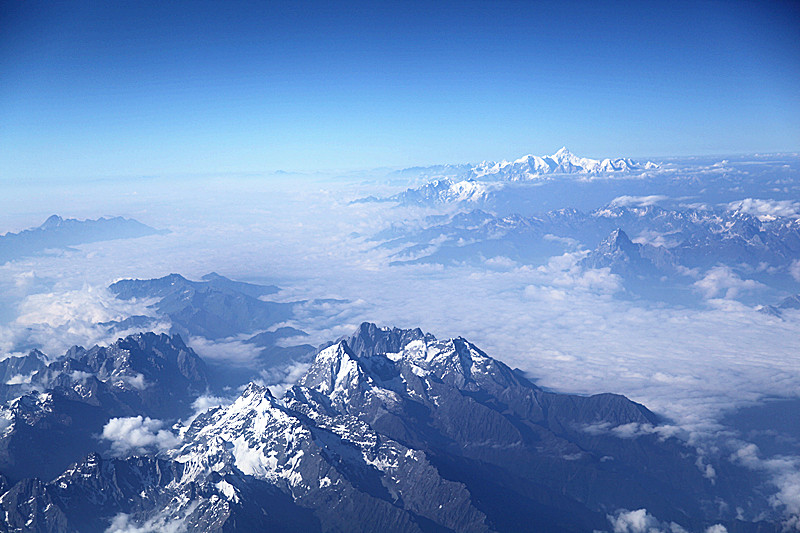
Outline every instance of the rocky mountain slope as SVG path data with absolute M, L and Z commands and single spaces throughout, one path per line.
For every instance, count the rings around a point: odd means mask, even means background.
M 179 337 L 146 333 L 129 336 L 107 347 L 96 346 L 89 349 L 76 347 L 47 365 L 42 354 L 33 352 L 24 358 L 16 358 L 17 369 L 36 368 L 33 373 L 18 379 L 19 383 L 2 388 L 6 405 L 0 407 L 2 430 L 0 434 L 0 473 L 13 480 L 34 476 L 48 479 L 62 471 L 68 465 L 91 451 L 104 448 L 97 438 L 110 418 L 139 416 L 171 420 L 191 415 L 191 404 L 208 386 L 205 364 Z
M 355 333 L 319 351 L 307 373 L 280 400 L 258 385 L 250 384 L 230 406 L 208 410 L 181 431 L 181 443 L 158 459 L 142 457 L 106 460 L 93 453 L 51 481 L 22 480 L 0 496 L 5 528 L 38 531 L 102 531 L 113 525 L 156 530 L 177 522 L 190 531 L 247 531 L 270 528 L 280 531 L 585 531 L 609 529 L 607 516 L 619 509 L 643 509 L 695 531 L 723 522 L 730 531 L 777 531 L 775 524 L 738 521 L 737 516 L 764 517 L 769 507 L 741 489 L 748 472 L 720 463 L 712 480 L 693 448 L 658 431 L 660 418 L 643 406 L 617 395 L 576 396 L 547 392 L 462 338 L 440 340 L 419 330 L 381 328 L 365 322 Z

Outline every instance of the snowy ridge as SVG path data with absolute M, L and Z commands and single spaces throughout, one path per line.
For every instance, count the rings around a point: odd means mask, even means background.
M 103 531 L 111 522 L 117 529 L 161 530 L 169 523 L 183 524 L 188 531 L 386 531 L 397 532 L 462 531 L 466 532 L 517 531 L 522 523 L 539 530 L 587 531 L 605 528 L 608 509 L 656 506 L 663 500 L 640 489 L 657 483 L 669 490 L 673 503 L 662 509 L 666 518 L 684 521 L 687 516 L 732 520 L 739 501 L 736 493 L 720 492 L 731 505 L 706 505 L 718 500 L 715 488 L 735 486 L 720 469 L 718 486 L 709 482 L 698 468 L 694 449 L 651 432 L 623 440 L 604 428 L 658 425 L 660 419 L 646 408 L 616 394 L 577 396 L 546 392 L 461 337 L 441 340 L 418 329 L 387 328 L 364 322 L 354 333 L 319 351 L 306 375 L 279 400 L 267 388 L 251 383 L 231 405 L 205 411 L 181 432 L 181 444 L 157 458 L 133 457 L 105 461 L 94 453 L 48 483 L 24 479 L 3 495 L 1 524 L 41 531 Z M 601 432 L 587 432 L 586 427 L 603 428 Z
M 212 411 L 198 418 L 184 435 L 187 443 L 174 454 L 174 459 L 184 465 L 183 484 L 205 480 L 216 474 L 243 475 L 266 481 L 287 490 L 295 502 L 303 506 L 312 506 L 321 498 L 346 506 L 348 502 L 362 500 L 392 516 L 392 521 L 402 523 L 409 520 L 402 508 L 458 530 L 471 531 L 486 531 L 485 516 L 471 506 L 469 494 L 461 484 L 445 481 L 427 460 L 424 452 L 412 450 L 376 433 L 365 423 L 351 416 L 327 413 L 320 396 L 299 386 L 282 402 L 274 398 L 267 389 L 251 383 L 240 397 L 229 407 Z M 358 378 L 354 361 L 337 345 L 320 353 L 316 361 L 329 369 L 332 382 L 322 383 L 319 387 L 333 394 Z M 438 499 L 436 504 L 416 493 L 416 485 L 421 479 L 449 495 L 445 505 Z M 377 474 L 374 490 L 365 492 L 359 478 Z M 336 520 L 360 520 L 369 523 L 364 517 L 350 516 L 348 509 L 338 509 Z M 236 486 L 227 484 L 223 492 L 230 501 L 240 498 Z M 389 503 L 372 495 L 374 491 L 385 492 Z M 332 520 L 323 514 L 320 521 Z
M 473 179 L 456 181 L 450 178 L 442 178 L 430 182 L 416 189 L 410 189 L 389 199 L 403 203 L 440 204 L 466 202 L 476 203 L 485 200 L 494 187 L 489 184 L 480 182 Z
M 471 177 L 481 180 L 526 181 L 541 179 L 547 175 L 554 174 L 598 174 L 628 172 L 636 170 L 649 170 L 659 168 L 657 164 L 649 161 L 641 164 L 631 159 L 623 158 L 599 160 L 576 156 L 565 147 L 563 147 L 554 154 L 547 156 L 526 155 L 514 161 L 484 162 L 474 167 L 471 172 Z
M 650 161 L 642 163 L 627 158 L 607 159 L 600 160 L 576 156 L 564 147 L 554 154 L 546 156 L 527 155 L 513 161 L 490 162 L 486 161 L 472 167 L 466 171 L 460 170 L 448 176 L 440 175 L 420 187 L 412 188 L 386 199 L 408 205 L 432 205 L 454 203 L 477 203 L 484 202 L 509 182 L 540 182 L 552 179 L 556 176 L 571 176 L 583 179 L 616 175 L 627 175 L 660 168 L 660 165 Z M 375 197 L 360 201 L 376 201 Z

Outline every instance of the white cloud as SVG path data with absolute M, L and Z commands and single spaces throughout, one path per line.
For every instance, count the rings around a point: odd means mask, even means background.
M 309 363 L 303 363 L 297 362 L 282 367 L 278 367 L 260 372 L 260 377 L 259 384 L 268 387 L 273 396 L 279 398 L 306 373 L 310 365 Z
M 654 533 L 663 531 L 659 526 L 658 520 L 647 512 L 645 508 L 632 511 L 618 511 L 616 515 L 607 517 L 612 525 L 614 533 Z
M 754 470 L 766 472 L 777 489 L 776 493 L 770 499 L 773 506 L 782 511 L 786 518 L 786 525 L 796 528 L 800 525 L 800 456 L 778 456 L 767 458 L 762 458 L 758 446 L 752 443 L 736 442 L 737 447 L 730 457 L 731 461 L 738 463 Z
M 14 282 L 15 286 L 19 289 L 23 289 L 31 286 L 34 282 L 36 278 L 34 271 L 27 271 L 18 273 L 14 277 Z
M 111 449 L 116 455 L 123 456 L 137 454 L 143 454 L 172 449 L 180 443 L 179 439 L 169 430 L 163 429 L 164 425 L 162 421 L 141 416 L 110 419 L 103 429 L 102 439 L 110 441 Z
M 642 230 L 636 237 L 632 239 L 632 242 L 640 244 L 650 244 L 654 246 L 659 246 L 667 248 L 672 248 L 680 244 L 681 235 L 674 233 L 663 233 L 651 230 Z
M 203 395 L 196 398 L 191 405 L 198 413 L 207 411 L 208 409 L 216 407 L 221 407 L 229 405 L 233 402 L 233 398 L 210 395 Z
M 484 262 L 488 267 L 507 268 L 512 268 L 518 265 L 518 263 L 512 259 L 505 256 L 495 256 L 484 260 Z
M 778 200 L 747 198 L 745 199 L 727 204 L 727 209 L 733 211 L 738 211 L 752 215 L 757 217 L 763 221 L 773 220 L 778 217 L 800 218 L 800 202 L 788 200 Z
M 690 533 L 684 527 L 674 522 L 663 522 L 659 520 L 645 509 L 640 509 L 631 511 L 624 509 L 620 509 L 612 515 L 606 515 L 611 525 L 614 533 Z M 721 524 L 715 524 L 705 529 L 703 533 L 727 533 L 727 529 Z
M 557 236 L 552 234 L 545 234 L 543 238 L 545 241 L 556 242 L 561 244 L 569 248 L 576 249 L 580 248 L 581 243 L 577 240 L 572 238 L 566 237 Z
M 657 518 L 648 513 L 646 509 L 632 510 L 634 511 L 623 510 L 619 510 L 613 515 L 608 515 L 607 517 L 613 528 L 613 533 L 676 533 L 686 531 L 675 523 L 674 528 L 661 523 Z
M 692 285 L 703 294 L 704 298 L 708 299 L 720 297 L 727 299 L 734 299 L 742 292 L 766 288 L 764 285 L 754 280 L 743 279 L 728 266 L 717 266 L 709 269 L 704 277 Z
M 800 259 L 797 259 L 791 263 L 789 270 L 791 275 L 795 280 L 800 282 Z
M 123 513 L 118 513 L 112 520 L 110 525 L 105 531 L 105 533 L 183 533 L 187 531 L 187 527 L 184 521 L 170 517 L 165 517 L 157 516 L 148 520 L 143 523 L 139 523 L 132 519 L 130 515 Z M 195 503 L 188 506 L 184 513 L 183 519 L 192 513 L 197 506 Z
M 661 440 L 673 437 L 684 436 L 681 428 L 676 426 L 667 424 L 659 425 L 632 423 L 624 424 L 616 426 L 612 426 L 606 422 L 586 425 L 582 430 L 591 434 L 601 434 L 605 433 L 613 435 L 619 438 L 630 439 L 645 435 L 657 434 Z
M 76 322 L 92 324 L 117 320 L 121 320 L 135 314 L 148 314 L 146 304 L 151 302 L 129 302 L 116 299 L 106 288 L 87 285 L 81 289 L 63 292 L 56 292 L 33 294 L 24 299 L 19 306 L 19 315 L 15 322 L 22 326 L 46 325 L 54 328 Z
M 535 271 L 538 275 L 537 284 L 532 287 L 550 286 L 569 291 L 578 291 L 596 294 L 612 294 L 622 289 L 622 283 L 620 277 L 611 273 L 610 268 L 592 269 L 587 269 L 578 265 L 578 261 L 585 256 L 587 252 L 571 252 L 550 258 L 546 264 L 536 267 Z M 535 293 L 537 289 L 532 289 Z
M 634 206 L 640 207 L 649 206 L 668 199 L 668 196 L 659 195 L 637 196 L 632 196 L 625 195 L 614 198 L 612 201 L 611 205 L 623 207 Z
M 35 371 L 28 374 L 18 374 L 11 377 L 5 384 L 8 385 L 29 384 L 33 376 L 36 372 Z
M 120 337 L 139 331 L 135 328 L 109 333 L 109 327 L 99 323 L 122 320 L 133 315 L 152 315 L 152 310 L 148 309 L 149 301 L 124 301 L 116 299 L 106 288 L 85 284 L 82 288 L 71 290 L 52 290 L 25 296 L 17 305 L 18 314 L 13 321 L 0 326 L 0 351 L 12 351 L 17 345 L 28 349 L 35 346 L 51 357 L 60 355 L 73 345 L 90 346 L 96 344 L 110 344 Z M 160 333 L 169 331 L 169 323 L 159 321 L 150 330 Z
M 187 344 L 199 355 L 204 359 L 213 362 L 222 362 L 236 366 L 244 367 L 252 365 L 259 355 L 261 350 L 258 346 L 235 339 L 227 339 L 219 341 L 214 341 L 201 337 L 192 337 L 188 339 Z

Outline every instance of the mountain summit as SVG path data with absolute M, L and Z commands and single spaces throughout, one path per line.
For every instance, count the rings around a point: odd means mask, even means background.
M 498 181 L 527 181 L 543 179 L 546 175 L 571 174 L 597 175 L 656 169 L 658 165 L 652 162 L 640 163 L 628 158 L 604 159 L 600 160 L 576 156 L 564 146 L 552 155 L 545 156 L 527 155 L 514 161 L 484 162 L 474 167 L 468 177 L 472 179 Z

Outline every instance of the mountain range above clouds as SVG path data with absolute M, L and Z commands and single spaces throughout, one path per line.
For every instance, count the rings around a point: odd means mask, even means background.
M 564 147 L 551 155 L 539 156 L 528 154 L 514 161 L 484 162 L 474 166 L 469 172 L 466 178 L 484 181 L 528 181 L 541 179 L 549 175 L 569 174 L 596 175 L 632 172 L 636 171 L 653 170 L 659 168 L 659 164 L 649 161 L 641 163 L 628 158 L 606 158 L 601 160 L 577 156 Z
M 426 167 L 414 167 L 396 171 L 396 175 L 414 176 L 418 178 L 438 179 L 447 178 L 457 181 L 464 180 L 487 181 L 536 181 L 550 175 L 568 175 L 573 174 L 596 175 L 632 172 L 658 169 L 662 165 L 651 161 L 639 162 L 629 158 L 612 158 L 596 159 L 574 155 L 567 147 L 563 147 L 551 155 L 538 155 L 528 154 L 514 160 L 484 161 L 477 164 L 437 165 Z
M 454 166 L 434 166 L 429 173 L 422 168 L 409 169 L 397 176 L 405 178 L 404 189 L 393 194 L 380 197 L 372 196 L 353 201 L 357 203 L 382 201 L 399 206 L 454 210 L 479 208 L 506 215 L 517 213 L 527 214 L 562 208 L 594 209 L 620 197 L 641 198 L 651 196 L 682 198 L 685 202 L 715 206 L 738 203 L 742 209 L 764 216 L 783 215 L 797 211 L 796 197 L 800 190 L 800 161 L 796 155 L 788 154 L 743 156 L 720 158 L 668 158 L 658 163 L 649 162 L 639 163 L 626 158 L 601 160 L 580 157 L 562 150 L 559 156 L 525 156 L 515 161 L 487 162 L 465 168 Z
M 48 249 L 62 249 L 81 244 L 118 239 L 126 239 L 168 233 L 166 230 L 158 230 L 133 219 L 118 217 L 103 217 L 93 220 L 81 220 L 52 215 L 39 226 L 16 233 L 9 232 L 0 236 L 0 263 L 42 252 Z
M 513 161 L 485 161 L 475 165 L 439 165 L 431 167 L 417 167 L 398 172 L 401 176 L 413 176 L 418 180 L 427 181 L 423 185 L 410 188 L 398 194 L 382 199 L 371 197 L 356 201 L 389 201 L 407 205 L 443 205 L 457 203 L 478 203 L 488 201 L 493 193 L 513 183 L 528 184 L 542 183 L 559 177 L 587 179 L 601 177 L 628 176 L 659 169 L 660 165 L 651 161 L 640 163 L 629 158 L 605 159 L 599 160 L 574 155 L 565 146 L 552 155 L 538 156 L 529 154 Z
M 703 292 L 712 297 L 725 294 L 727 282 L 738 283 L 743 289 L 796 293 L 800 283 L 796 270 L 800 261 L 800 219 L 790 216 L 752 214 L 733 205 L 718 209 L 678 206 L 667 208 L 656 205 L 655 200 L 637 206 L 621 200 L 588 212 L 572 209 L 559 209 L 530 216 L 516 215 L 499 216 L 480 210 L 461 212 L 451 216 L 431 216 L 422 227 L 397 225 L 376 233 L 371 240 L 381 249 L 390 251 L 393 265 L 428 263 L 452 266 L 494 264 L 541 265 L 551 257 L 570 252 L 587 254 L 579 263 L 586 268 L 606 268 L 623 279 L 636 294 L 659 288 L 652 296 L 693 300 Z
M 0 530 L 67 531 L 159 531 L 173 526 L 206 531 L 338 531 L 351 529 L 398 531 L 617 531 L 636 520 L 659 532 L 781 532 L 792 513 L 797 431 L 777 431 L 775 421 L 766 421 L 747 433 L 723 422 L 722 438 L 662 417 L 663 400 L 693 402 L 699 372 L 654 371 L 623 341 L 597 336 L 602 365 L 588 359 L 578 342 L 554 358 L 533 327 L 549 335 L 572 334 L 552 326 L 529 306 L 497 310 L 488 299 L 469 298 L 479 314 L 464 336 L 487 339 L 507 311 L 521 314 L 529 323 L 506 336 L 496 359 L 465 338 L 439 339 L 421 330 L 361 325 L 355 332 L 315 348 L 320 329 L 305 308 L 313 303 L 287 300 L 286 294 L 314 294 L 320 282 L 305 291 L 236 281 L 212 272 L 201 278 L 173 275 L 116 281 L 102 297 L 128 311 L 104 315 L 98 329 L 121 339 L 86 348 L 34 351 L 0 360 L 0 390 L 6 403 L 0 415 Z M 550 280 L 535 267 L 552 258 L 578 273 L 614 281 L 614 289 L 590 287 L 610 306 L 618 304 L 606 296 L 622 284 L 632 292 L 664 282 L 667 294 L 680 285 L 723 320 L 722 304 L 783 334 L 792 330 L 798 291 L 799 219 L 792 182 L 773 175 L 775 194 L 714 201 L 644 189 L 662 169 L 617 171 L 618 179 L 557 178 L 540 180 L 464 180 L 462 188 L 436 185 L 455 209 L 422 210 L 431 217 L 401 222 L 368 238 L 352 233 L 348 254 L 363 253 L 403 290 L 425 291 L 411 274 L 437 271 L 443 279 L 484 271 L 487 280 L 518 278 L 535 288 Z M 505 212 L 484 207 L 524 189 L 546 197 L 551 185 L 593 189 L 614 186 L 612 198 L 598 206 Z M 541 388 L 525 374 L 501 363 L 504 357 L 543 377 L 564 367 L 588 380 L 619 370 L 633 375 L 656 394 L 613 384 L 646 406 L 596 386 L 552 385 L 596 395 L 563 394 Z M 761 302 L 774 302 L 783 322 L 720 299 L 750 292 Z M 766 370 L 786 353 L 773 353 L 764 327 L 752 345 Z M 331 337 L 369 314 L 361 310 L 332 314 Z M 293 364 L 291 379 L 270 380 L 271 369 Z M 388 222 L 421 210 L 399 210 L 379 220 Z M 689 183 L 696 177 L 673 172 L 669 182 Z M 382 303 L 357 287 L 352 296 Z M 631 316 L 648 309 L 625 301 Z M 242 271 L 206 262 L 206 270 Z M 791 427 L 791 405 L 779 412 Z M 60 266 L 73 257 L 44 257 Z M 713 167 L 714 176 L 728 175 L 729 167 Z M 328 294 L 351 294 L 341 284 Z M 647 316 L 635 327 L 653 328 Z M 714 188 L 713 182 L 698 181 L 697 187 Z M 150 327 L 170 334 L 145 333 Z
M 314 352 L 314 346 L 305 343 L 295 344 L 286 341 L 307 337 L 307 332 L 282 324 L 293 317 L 295 306 L 307 302 L 275 302 L 269 298 L 280 290 L 277 286 L 233 281 L 212 271 L 196 282 L 174 273 L 160 278 L 119 280 L 108 287 L 117 298 L 124 300 L 140 299 L 153 302 L 150 306 L 155 317 L 137 316 L 106 324 L 111 332 L 126 330 L 132 326 L 146 330 L 161 319 L 170 323 L 170 333 L 180 335 L 190 343 L 198 340 L 205 345 L 221 342 L 222 357 L 218 360 L 208 360 L 213 369 L 210 375 L 211 386 L 216 390 L 237 384 L 260 371 L 304 361 Z M 242 360 L 225 357 L 224 341 L 233 339 L 240 352 L 244 348 L 248 355 Z
M 91 452 L 51 480 L 27 478 L 3 487 L 0 502 L 4 530 L 91 532 L 135 528 L 158 531 L 171 523 L 205 531 L 249 531 L 268 528 L 278 531 L 517 531 L 532 528 L 549 531 L 612 530 L 612 517 L 636 508 L 695 532 L 722 523 L 732 531 L 778 531 L 778 522 L 764 519 L 773 514 L 766 498 L 753 498 L 748 489 L 756 480 L 755 473 L 719 458 L 704 457 L 672 435 L 657 414 L 619 395 L 574 396 L 545 391 L 463 338 L 440 340 L 418 329 L 383 328 L 365 322 L 352 334 L 318 351 L 305 375 L 281 398 L 251 382 L 230 405 L 208 410 L 171 437 L 158 431 L 164 446 L 158 455 L 105 457 Z M 109 431 L 131 418 L 107 421 L 102 435 L 131 445 L 135 435 Z M 40 393 L 41 410 L 56 418 L 63 411 Z M 20 421 L 10 424 L 11 435 Z

